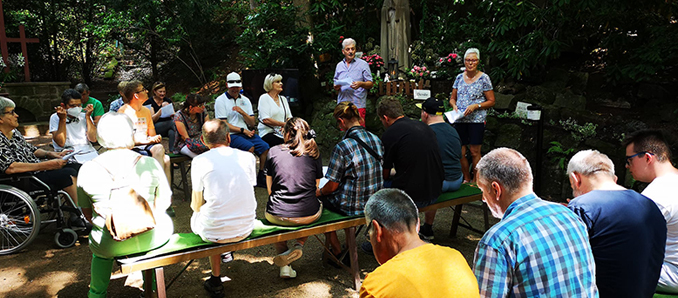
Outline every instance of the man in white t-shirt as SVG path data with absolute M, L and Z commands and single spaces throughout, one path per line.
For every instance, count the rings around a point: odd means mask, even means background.
M 254 156 L 246 152 L 229 147 L 230 139 L 226 122 L 214 119 L 207 122 L 203 125 L 202 140 L 210 150 L 194 158 L 191 166 L 192 192 L 191 208 L 194 212 L 191 218 L 191 229 L 205 241 L 219 243 L 228 243 L 241 241 L 250 235 L 254 227 L 256 206 L 256 200 L 253 187 L 256 183 L 256 160 Z M 211 278 L 205 281 L 204 288 L 210 293 L 211 297 L 218 297 L 223 296 L 224 290 L 220 277 L 220 255 L 209 256 L 212 272 Z
M 61 104 L 55 108 L 55 112 L 50 117 L 49 131 L 52 135 L 52 144 L 57 153 L 66 149 L 71 149 L 83 151 L 83 153 L 94 153 L 92 158 L 97 156 L 95 149 L 91 146 L 90 142 L 97 142 L 96 138 L 97 132 L 91 115 L 93 111 L 93 105 L 89 104 L 83 109 L 82 107 L 81 94 L 73 89 L 68 89 L 63 92 Z M 86 161 L 78 159 L 79 163 Z
M 257 175 L 257 186 L 266 187 L 265 176 L 263 173 L 263 167 L 270 146 L 264 141 L 255 132 L 248 129 L 248 127 L 254 127 L 256 123 L 256 118 L 253 111 L 252 105 L 249 99 L 239 93 L 242 89 L 242 81 L 240 75 L 234 72 L 227 75 L 227 81 L 228 91 L 216 98 L 215 103 L 215 118 L 227 121 L 230 134 L 231 143 L 231 147 L 251 152 L 260 157 L 260 163 L 259 172 Z
M 642 130 L 631 135 L 624 142 L 626 150 L 626 166 L 637 181 L 650 183 L 641 194 L 651 199 L 656 203 L 664 216 L 667 226 L 667 238 L 664 259 L 656 291 L 674 294 L 678 293 L 678 193 L 674 190 L 678 182 L 678 170 L 672 165 L 670 149 L 661 131 L 655 130 Z

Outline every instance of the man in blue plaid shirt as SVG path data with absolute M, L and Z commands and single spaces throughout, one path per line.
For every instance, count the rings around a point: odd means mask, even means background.
M 492 151 L 481 159 L 477 165 L 477 182 L 483 193 L 483 199 L 495 217 L 502 218 L 500 222 L 487 231 L 479 243 L 475 253 L 474 270 L 479 285 L 481 297 L 598 297 L 598 292 L 595 282 L 595 265 L 586 228 L 577 216 L 565 206 L 539 199 L 532 190 L 533 179 L 529 163 L 518 151 L 506 148 L 500 148 Z

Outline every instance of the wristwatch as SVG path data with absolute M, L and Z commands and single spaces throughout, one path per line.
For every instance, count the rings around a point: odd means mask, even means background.
M 478 109 L 481 109 L 482 107 L 480 103 L 478 105 Z
M 240 130 L 241 133 L 244 133 L 244 128 L 241 127 Z

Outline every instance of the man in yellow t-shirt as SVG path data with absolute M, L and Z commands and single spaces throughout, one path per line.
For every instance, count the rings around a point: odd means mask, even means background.
M 367 230 L 376 260 L 382 265 L 375 270 L 368 274 L 364 281 L 360 290 L 360 297 L 387 297 L 391 298 L 404 297 L 412 298 L 423 297 L 461 297 L 468 298 L 479 297 L 479 293 L 477 281 L 466 260 L 457 250 L 424 242 L 419 238 L 418 231 L 420 222 L 417 208 L 409 196 L 403 191 L 396 189 L 382 189 L 370 197 L 365 207 L 365 215 L 368 225 Z
M 150 156 L 157 160 L 164 170 L 167 178 L 170 183 L 170 157 L 165 154 L 165 150 L 161 143 L 162 137 L 161 135 L 156 134 L 155 127 L 152 120 L 152 116 L 150 110 L 142 105 L 148 98 L 148 90 L 145 89 L 141 82 L 137 81 L 129 81 L 123 90 L 125 95 L 123 98 L 125 104 L 117 111 L 130 117 L 134 125 L 134 135 L 135 147 L 133 150 L 143 155 Z

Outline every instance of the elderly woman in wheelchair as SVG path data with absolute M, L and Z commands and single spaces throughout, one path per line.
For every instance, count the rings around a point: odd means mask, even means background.
M 77 199 L 76 179 L 77 175 L 77 169 L 70 165 L 63 158 L 68 152 L 59 153 L 42 150 L 28 143 L 17 129 L 19 117 L 15 110 L 16 106 L 12 100 L 0 96 L 0 176 L 6 184 L 17 184 L 28 185 L 27 182 L 17 182 L 24 178 L 32 178 L 38 186 L 43 185 L 48 192 L 39 193 L 34 184 L 27 189 L 20 190 L 12 186 L 0 185 L 0 228 L 3 236 L 0 254 L 8 254 L 19 250 L 32 241 L 40 228 L 40 213 L 44 209 L 38 209 L 37 204 L 25 193 L 52 195 L 50 203 L 57 208 L 48 208 L 50 212 L 58 213 L 58 225 L 61 230 L 57 235 L 57 244 L 64 247 L 73 245 L 78 236 L 72 230 L 68 229 L 69 239 L 60 244 L 59 238 L 64 231 L 62 228 L 70 225 L 63 221 L 63 210 L 70 211 L 72 221 L 82 226 L 80 212 L 72 201 Z M 65 197 L 70 209 L 62 209 L 60 192 Z M 14 217 L 21 216 L 19 220 Z

